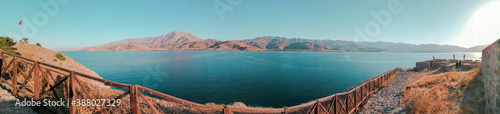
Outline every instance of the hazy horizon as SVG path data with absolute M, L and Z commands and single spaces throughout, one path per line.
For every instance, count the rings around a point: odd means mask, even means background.
M 455 45 L 466 48 L 491 43 L 500 37 L 498 33 L 500 25 L 495 19 L 500 19 L 497 15 L 500 10 L 499 0 L 481 0 L 477 1 L 461 0 L 442 0 L 438 1 L 426 0 L 422 1 L 400 0 L 366 1 L 319 1 L 315 2 L 303 1 L 289 1 L 285 2 L 276 0 L 261 1 L 238 0 L 230 2 L 223 0 L 198 1 L 194 0 L 182 1 L 151 1 L 146 2 L 128 1 L 86 1 L 54 0 L 31 2 L 21 1 L 1 1 L 5 6 L 0 8 L 4 19 L 0 23 L 0 36 L 7 36 L 18 40 L 26 36 L 32 44 L 39 42 L 46 48 L 80 48 L 99 45 L 128 38 L 154 37 L 177 30 L 187 31 L 203 39 L 235 40 L 250 39 L 263 36 L 276 36 L 292 38 L 317 39 L 321 40 L 368 41 L 398 42 L 414 44 L 426 44 Z M 23 25 L 17 24 L 23 18 Z

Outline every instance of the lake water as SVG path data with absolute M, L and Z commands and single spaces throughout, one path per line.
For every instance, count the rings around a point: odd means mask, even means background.
M 296 105 L 344 91 L 349 87 L 356 86 L 365 80 L 397 67 L 406 68 L 414 67 L 416 61 L 430 60 L 433 56 L 440 58 L 452 59 L 454 54 L 461 59 L 465 53 L 467 59 L 480 59 L 481 53 L 458 52 L 454 53 L 400 53 L 378 52 L 348 52 L 344 53 L 336 52 L 273 52 L 221 51 L 161 51 L 131 52 L 122 51 L 118 52 L 61 52 L 99 74 L 103 78 L 121 83 L 132 84 L 137 84 L 174 96 L 187 100 L 203 104 L 208 102 L 228 104 L 235 102 L 242 102 L 249 106 L 279 107 Z

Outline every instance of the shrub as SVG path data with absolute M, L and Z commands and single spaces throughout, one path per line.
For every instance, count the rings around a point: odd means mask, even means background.
M 55 55 L 57 59 L 58 58 L 60 60 L 64 61 L 65 59 L 65 57 L 60 53 L 58 53 Z
M 12 39 L 8 37 L 0 37 L 0 49 L 9 53 L 16 54 L 16 53 L 11 46 L 14 45 L 13 39 Z
M 28 43 L 28 38 L 22 38 L 22 41 L 26 43 Z
M 16 53 L 11 46 L 2 46 L 4 47 L 0 47 L 2 48 L 0 49 L 4 51 L 12 54 L 16 54 Z
M 15 45 L 14 44 L 13 39 L 12 39 L 8 37 L 0 37 L 0 47 L 9 46 Z
M 36 43 L 36 45 L 41 47 L 41 44 L 40 43 Z

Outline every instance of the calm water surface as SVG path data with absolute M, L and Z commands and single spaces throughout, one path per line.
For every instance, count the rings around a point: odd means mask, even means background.
M 229 104 L 235 102 L 242 102 L 250 106 L 279 107 L 296 105 L 344 91 L 348 87 L 355 86 L 368 79 L 396 67 L 407 68 L 414 67 L 416 61 L 420 61 L 432 59 L 431 57 L 451 59 L 455 53 L 458 58 L 462 58 L 464 53 L 468 59 L 480 59 L 481 53 L 458 52 L 454 53 L 400 53 L 378 52 L 341 53 L 337 52 L 257 52 L 235 51 L 163 51 L 129 52 L 119 51 L 121 52 L 61 52 L 99 74 L 103 78 L 121 83 L 132 84 L 138 84 L 177 97 L 202 104 L 210 102 Z

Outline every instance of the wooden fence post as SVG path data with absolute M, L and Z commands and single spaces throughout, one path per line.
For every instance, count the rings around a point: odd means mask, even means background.
M 385 76 L 384 74 L 382 78 L 381 76 L 381 83 L 379 83 L 379 85 L 383 85 L 385 82 L 387 75 L 386 73 Z
M 75 84 L 74 80 L 75 80 L 74 78 L 75 74 L 74 76 L 74 71 L 71 71 L 69 77 L 70 81 L 69 79 L 69 96 L 70 100 L 68 101 L 71 101 L 75 100 L 76 93 L 75 90 Z M 69 105 L 69 108 L 70 114 L 76 114 L 76 107 L 72 105 Z
M 347 93 L 345 99 L 345 104 L 346 102 L 345 106 L 346 104 L 346 111 L 348 114 L 350 110 L 350 106 L 349 99 L 350 101 L 349 97 L 349 93 Z
M 34 82 L 35 80 L 33 87 L 34 85 L 34 94 L 33 92 L 35 100 L 39 100 L 40 88 L 40 79 L 39 81 L 40 76 L 37 74 L 39 73 L 38 66 L 38 62 L 36 61 L 35 60 L 33 69 L 34 71 L 33 75 L 34 77 Z M 24 79 L 27 80 L 29 79 Z
M 358 108 L 357 107 L 358 101 L 357 102 L 358 98 L 357 99 L 358 96 L 357 91 L 359 90 L 355 90 L 353 94 L 355 95 L 353 95 L 354 97 L 354 101 L 353 99 L 354 103 L 353 101 L 354 105 L 354 109 Z
M 338 98 L 336 94 L 334 97 L 332 108 L 333 106 L 333 113 L 336 114 L 338 113 L 337 108 L 338 104 L 337 106 L 337 102 Z
M 350 93 L 352 97 L 351 98 L 351 109 L 352 107 L 351 111 L 352 110 L 356 108 L 356 100 L 357 100 L 356 96 L 357 98 L 356 94 L 357 96 L 356 91 L 352 91 L 354 92 Z
M 319 114 L 320 112 L 319 113 L 320 107 L 320 105 L 318 100 L 317 99 L 316 104 L 315 114 Z
M 233 114 L 228 107 L 224 105 L 223 108 L 224 106 L 223 110 L 223 114 Z
M 370 85 L 371 86 L 370 91 L 370 95 L 372 95 L 372 93 L 376 88 L 376 83 L 378 83 L 379 79 L 376 79 L 372 81 Z
M 1 78 L 4 76 L 1 76 L 1 73 L 2 75 L 4 71 L 3 70 L 4 66 L 3 68 L 3 63 L 6 63 L 4 62 L 5 60 L 3 54 L 2 50 L 1 52 L 0 50 L 0 58 L 2 61 L 1 66 L 0 64 L 0 86 L 3 82 L 2 83 Z
M 366 97 L 366 92 L 367 94 L 366 89 L 366 85 L 363 85 L 361 95 L 362 93 L 362 99 L 365 99 Z
M 130 103 L 131 113 L 134 114 L 139 114 L 139 101 L 137 93 L 138 92 L 136 87 L 138 86 L 132 85 L 130 87 Z
M 16 95 L 17 95 L 17 91 L 18 93 L 17 89 L 16 84 L 17 86 L 17 76 L 18 74 L 17 69 L 18 65 L 17 67 L 17 62 L 16 55 L 14 55 L 13 58 L 13 64 L 12 69 L 13 67 L 12 71 L 13 69 L 13 78 L 12 76 L 13 80 L 12 78 L 13 88 L 13 94 Z

